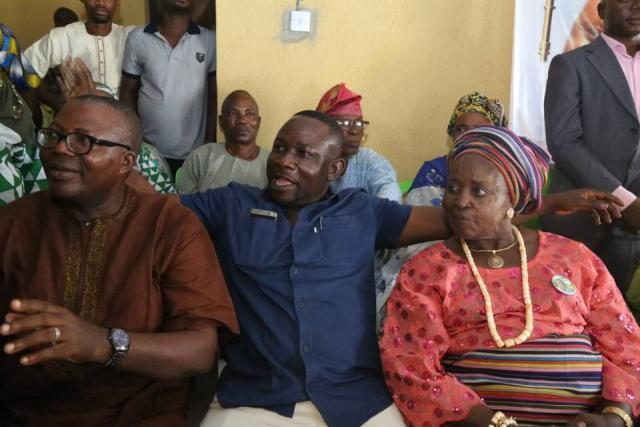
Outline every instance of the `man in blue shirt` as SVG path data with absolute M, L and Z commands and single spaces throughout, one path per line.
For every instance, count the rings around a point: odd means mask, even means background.
M 304 111 L 291 118 L 277 134 L 267 165 L 268 186 L 266 190 L 234 184 L 203 193 L 182 196 L 182 202 L 198 214 L 214 241 L 235 307 L 242 332 L 225 346 L 223 355 L 228 364 L 220 377 L 217 398 L 202 425 L 207 427 L 324 425 L 345 427 L 404 426 L 402 418 L 392 402 L 381 375 L 375 326 L 375 289 L 373 285 L 374 250 L 447 237 L 448 229 L 441 209 L 433 207 L 409 207 L 368 195 L 363 190 L 349 189 L 333 194 L 328 186 L 344 172 L 346 162 L 342 155 L 342 132 L 333 119 L 315 111 Z M 594 206 L 590 199 L 600 197 L 589 193 L 582 205 Z

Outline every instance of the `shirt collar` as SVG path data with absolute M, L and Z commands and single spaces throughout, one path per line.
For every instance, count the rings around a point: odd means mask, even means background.
M 626 47 L 623 43 L 604 33 L 601 33 L 601 36 L 606 43 L 614 53 L 614 54 L 619 55 L 621 54 L 627 57 L 631 57 L 630 56 L 627 51 Z
M 315 202 L 307 206 L 310 206 L 323 203 L 333 198 L 334 197 L 338 197 L 339 199 L 339 193 L 335 193 L 329 185 L 329 187 L 324 197 L 316 202 Z M 269 195 L 268 189 L 264 189 L 261 194 L 261 196 L 263 199 L 275 204 L 278 206 L 282 207 L 273 200 Z
M 324 197 L 316 202 L 315 202 L 300 209 L 300 212 L 305 211 L 307 216 L 310 218 L 316 217 L 320 213 L 330 204 L 339 202 L 345 196 L 340 194 L 343 192 L 336 193 L 332 191 L 331 187 L 329 187 Z M 284 215 L 285 208 L 272 199 L 269 194 L 268 189 L 264 189 L 261 194 L 261 198 L 272 205 L 272 209 L 278 211 Z
M 193 35 L 198 34 L 201 32 L 199 27 L 195 22 L 191 21 L 187 29 L 186 33 Z M 152 34 L 157 33 L 159 29 L 157 23 L 151 22 L 146 26 L 145 25 L 144 32 L 147 33 Z

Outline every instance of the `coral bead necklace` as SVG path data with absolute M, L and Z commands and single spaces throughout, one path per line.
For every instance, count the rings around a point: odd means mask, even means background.
M 516 346 L 526 341 L 530 336 L 533 330 L 533 310 L 528 277 L 528 269 L 526 248 L 521 232 L 513 225 L 513 232 L 517 239 L 520 256 L 521 266 L 522 288 L 526 317 L 524 330 L 516 337 L 511 339 L 503 340 L 498 331 L 495 322 L 492 305 L 491 297 L 488 291 L 487 287 L 478 270 L 470 250 L 465 240 L 461 238 L 460 243 L 473 274 L 478 284 L 484 300 L 487 320 L 489 331 L 498 348 Z

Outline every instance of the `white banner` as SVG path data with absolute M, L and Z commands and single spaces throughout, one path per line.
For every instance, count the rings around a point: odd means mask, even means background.
M 510 107 L 510 126 L 516 134 L 526 137 L 542 146 L 546 147 L 544 130 L 543 103 L 549 64 L 553 56 L 591 42 L 600 33 L 602 24 L 596 9 L 599 0 L 516 0 L 514 34 L 512 77 Z

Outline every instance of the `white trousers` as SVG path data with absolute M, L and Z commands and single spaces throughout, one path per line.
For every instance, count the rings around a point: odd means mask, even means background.
M 223 409 L 215 399 L 200 427 L 328 427 L 316 407 L 309 401 L 297 403 L 292 418 L 282 416 L 272 411 L 260 408 L 242 407 Z M 400 413 L 394 404 L 388 407 L 365 422 L 361 427 L 402 427 L 406 426 Z

